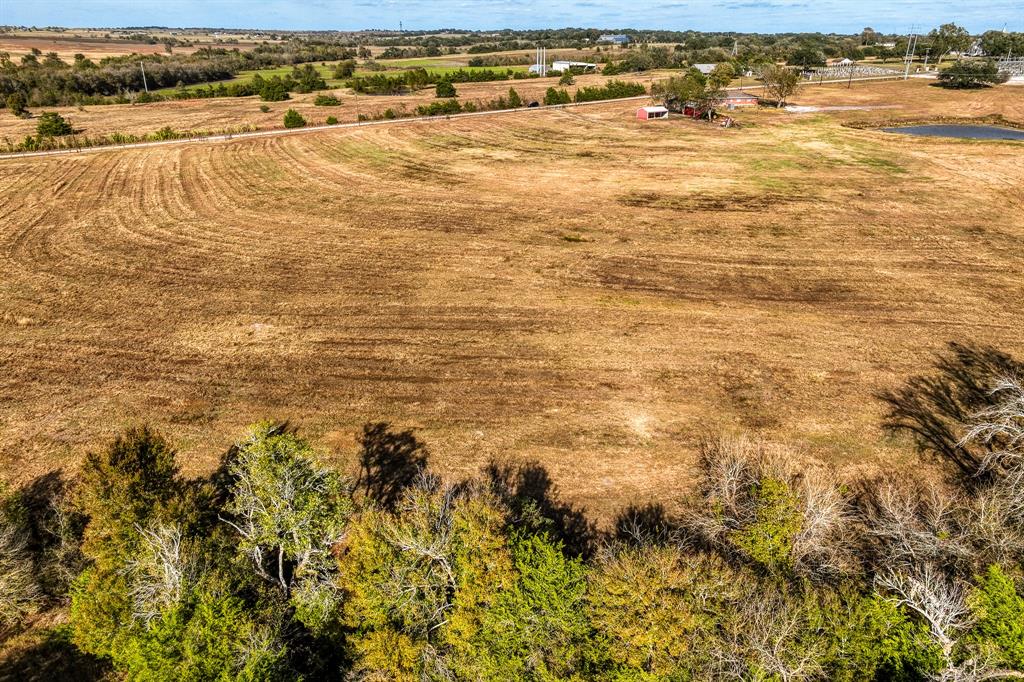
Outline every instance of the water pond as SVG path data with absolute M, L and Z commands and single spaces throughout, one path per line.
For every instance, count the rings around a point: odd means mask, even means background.
M 969 139 L 1005 140 L 1024 140 L 1024 130 L 984 125 L 924 125 L 884 128 L 885 132 L 932 137 L 939 137 Z

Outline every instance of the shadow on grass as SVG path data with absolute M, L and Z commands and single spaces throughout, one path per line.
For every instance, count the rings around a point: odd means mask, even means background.
M 878 397 L 889 406 L 882 427 L 892 432 L 911 433 L 918 448 L 952 466 L 954 472 L 967 482 L 978 481 L 982 462 L 989 451 L 1002 445 L 997 441 L 984 446 L 974 445 L 961 447 L 958 443 L 964 432 L 964 424 L 971 422 L 973 415 L 993 404 L 991 388 L 998 379 L 1006 377 L 1024 377 L 1024 365 L 1007 354 L 990 347 L 970 345 L 951 342 L 946 353 L 936 358 L 933 373 L 911 377 L 902 388 L 881 393 Z
M 70 629 L 64 626 L 25 634 L 21 638 L 29 640 L 23 645 L 19 642 L 9 643 L 0 660 L 0 682 L 49 682 L 57 680 L 64 682 L 90 682 L 98 680 L 111 679 L 109 666 L 101 660 L 82 652 L 70 641 Z

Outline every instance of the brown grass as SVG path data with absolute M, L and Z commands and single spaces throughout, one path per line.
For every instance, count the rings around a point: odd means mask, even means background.
M 323 124 L 329 116 L 335 116 L 341 123 L 357 121 L 360 113 L 372 117 L 389 109 L 411 113 L 420 105 L 436 101 L 434 87 L 401 96 L 354 95 L 350 90 L 334 90 L 342 102 L 342 106 L 320 107 L 312 105 L 317 94 L 296 94 L 288 101 L 265 103 L 257 97 L 204 99 L 160 102 L 142 105 L 109 105 L 45 108 L 65 115 L 83 135 L 93 136 L 114 133 L 147 134 L 168 125 L 179 130 L 214 131 L 242 126 L 256 126 L 262 129 L 283 128 L 283 115 L 289 109 L 296 109 L 312 124 Z M 542 101 L 546 89 L 557 84 L 557 78 L 458 84 L 457 89 L 460 101 L 486 102 L 508 94 L 509 88 L 514 88 L 527 102 L 533 100 Z M 34 134 L 37 122 L 32 119 L 19 119 L 0 109 L 0 141 L 18 142 L 27 135 Z M 611 79 L 598 75 L 578 77 L 576 86 L 565 88 L 572 94 L 578 87 L 601 85 Z M 658 75 L 627 78 L 649 85 Z M 266 114 L 259 109 L 264 104 L 270 109 Z
M 444 472 L 468 473 L 492 456 L 534 458 L 546 465 L 569 498 L 602 515 L 631 500 L 668 499 L 686 487 L 696 439 L 710 430 L 752 430 L 805 445 L 806 453 L 849 470 L 906 462 L 908 447 L 881 434 L 878 392 L 923 369 L 948 340 L 969 340 L 1024 354 L 1019 308 L 1024 296 L 1024 168 L 1020 143 L 927 140 L 843 127 L 838 115 L 744 112 L 740 129 L 726 130 L 688 121 L 637 123 L 630 103 L 262 139 L 0 162 L 0 451 L 5 475 L 21 481 L 56 466 L 75 466 L 82 454 L 128 422 L 147 419 L 173 436 L 189 472 L 206 471 L 248 422 L 267 417 L 292 419 L 344 464 L 350 464 L 360 423 L 377 418 L 420 429 Z M 1014 90 L 941 94 L 949 107 L 986 97 L 980 108 L 1015 112 Z M 908 98 L 921 93 L 914 83 L 878 89 Z

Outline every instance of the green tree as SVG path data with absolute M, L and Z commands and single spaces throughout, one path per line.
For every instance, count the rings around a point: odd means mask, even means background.
M 252 682 L 294 678 L 287 673 L 285 649 L 273 629 L 254 620 L 252 610 L 239 599 L 204 591 L 167 609 L 147 624 L 138 626 L 131 635 L 120 640 L 112 655 L 115 665 L 133 680 L 185 680 L 197 682 L 208 680 L 234 680 Z
M 976 623 L 965 638 L 968 644 L 1000 665 L 1019 671 L 1024 670 L 1024 601 L 1018 593 L 1012 579 L 1004 573 L 998 565 L 991 565 L 980 579 L 971 596 L 970 607 Z
M 288 109 L 284 116 L 284 126 L 287 128 L 300 128 L 306 126 L 306 121 L 303 116 L 293 109 Z
M 523 106 L 523 102 L 520 95 L 515 89 L 510 87 L 508 94 L 507 100 L 509 108 L 518 108 Z
M 88 454 L 82 466 L 77 503 L 88 519 L 84 534 L 82 550 L 91 565 L 76 579 L 71 591 L 71 622 L 74 643 L 84 651 L 103 657 L 110 656 L 117 640 L 134 621 L 132 586 L 125 568 L 128 561 L 142 552 L 145 545 L 144 529 L 179 518 L 182 488 L 173 450 L 163 437 L 145 427 L 133 427 L 118 436 L 105 450 Z
M 940 72 L 938 76 L 938 82 L 943 87 L 954 89 L 970 89 L 988 87 L 994 84 L 1006 82 L 1008 75 L 999 73 L 996 63 L 992 60 L 972 61 L 961 60 L 957 62 L 948 68 Z
M 585 607 L 586 573 L 581 560 L 566 558 L 561 543 L 552 540 L 545 534 L 514 538 L 510 547 L 516 573 L 515 582 L 497 594 L 481 619 L 481 650 L 477 675 L 489 679 L 499 678 L 529 680 L 571 679 L 581 668 L 590 627 Z
M 779 108 L 784 106 L 788 98 L 796 92 L 799 86 L 800 78 L 799 74 L 792 70 L 776 65 L 770 65 L 762 69 L 760 77 L 768 95 L 775 100 Z
M 938 56 L 938 64 L 941 65 L 943 58 L 951 52 L 964 52 L 971 46 L 971 37 L 967 30 L 953 23 L 946 23 L 928 33 L 932 43 L 932 49 Z
M 450 98 L 458 96 L 455 86 L 449 81 L 441 81 L 436 84 L 435 93 L 436 97 L 441 98 Z
M 6 106 L 13 115 L 21 117 L 27 110 L 27 100 L 24 94 L 20 92 L 15 92 L 7 96 L 6 101 Z
M 53 112 L 44 112 L 40 117 L 37 124 L 37 134 L 42 137 L 51 137 L 71 135 L 74 132 L 71 123 L 62 117 L 59 113 Z
M 226 465 L 231 484 L 225 520 L 239 535 L 238 551 L 247 557 L 256 575 L 280 590 L 296 609 L 296 617 L 313 630 L 322 630 L 331 626 L 340 597 L 335 584 L 336 565 L 330 550 L 342 537 L 351 506 L 347 484 L 337 473 L 318 464 L 311 448 L 307 442 L 267 422 L 252 427 Z
M 575 84 L 575 81 L 573 75 L 570 71 L 567 71 L 561 75 L 558 84 L 560 86 L 571 86 Z
M 325 81 L 313 64 L 306 64 L 294 67 L 290 77 L 295 83 L 295 90 L 300 93 L 309 93 L 318 90 L 326 89 L 327 85 Z

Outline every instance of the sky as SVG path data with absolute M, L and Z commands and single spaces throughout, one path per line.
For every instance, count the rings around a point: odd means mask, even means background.
M 317 30 L 399 29 L 399 21 L 406 30 L 457 28 L 481 30 L 577 27 L 762 32 L 812 31 L 854 33 L 867 26 L 888 33 L 907 33 L 913 26 L 920 32 L 952 20 L 976 34 L 991 29 L 1024 30 L 1024 3 L 1019 0 L 904 0 L 895 3 L 878 0 L 635 0 L 129 0 L 0 0 L 0 25 L 91 27 L 150 26 Z

